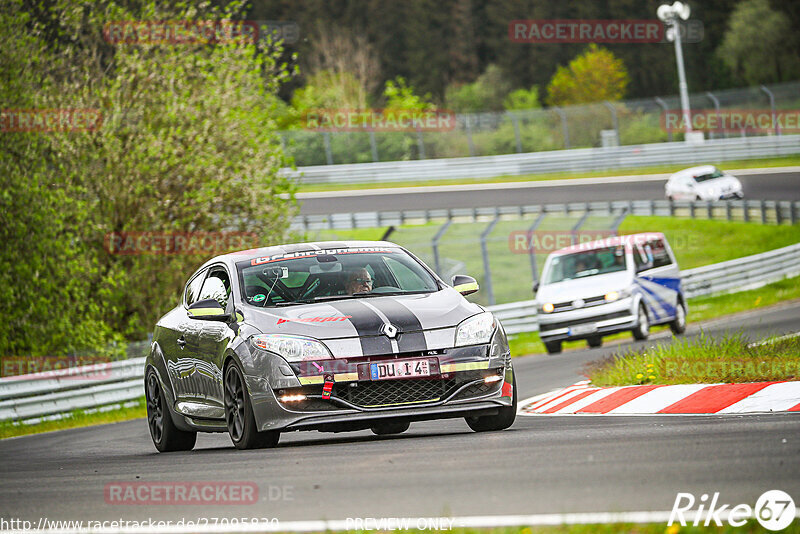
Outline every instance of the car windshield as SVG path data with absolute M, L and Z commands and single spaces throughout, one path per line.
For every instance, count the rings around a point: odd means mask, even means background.
M 695 176 L 694 178 L 696 182 L 700 183 L 706 181 L 722 177 L 724 173 L 716 168 L 713 172 L 705 174 Z
M 236 263 L 244 302 L 259 307 L 272 307 L 350 298 L 364 298 L 374 296 L 425 293 L 437 291 L 439 287 L 431 274 L 416 260 L 400 248 L 349 248 L 307 251 L 256 258 Z
M 568 280 L 626 270 L 626 259 L 624 247 L 620 245 L 570 254 L 555 256 L 549 263 L 543 276 L 543 284 L 550 284 Z

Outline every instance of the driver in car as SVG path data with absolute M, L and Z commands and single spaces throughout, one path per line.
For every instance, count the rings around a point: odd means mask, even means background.
M 366 268 L 359 268 L 347 273 L 347 277 L 345 285 L 345 288 L 348 295 L 352 295 L 356 293 L 365 293 L 371 291 L 373 282 L 371 277 Z

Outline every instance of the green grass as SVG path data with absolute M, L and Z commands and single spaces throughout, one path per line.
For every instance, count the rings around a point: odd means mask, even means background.
M 587 375 L 594 386 L 617 386 L 639 384 L 743 383 L 752 382 L 791 380 L 800 380 L 800 337 L 781 338 L 755 343 L 742 334 L 730 335 L 718 340 L 702 334 L 693 338 L 681 338 L 672 343 L 664 345 L 660 344 L 643 349 L 629 349 L 587 366 Z
M 398 182 L 376 182 L 361 184 L 299 184 L 297 192 L 331 191 L 368 189 L 390 187 L 406 187 L 440 185 L 457 185 L 481 183 L 518 182 L 564 179 L 649 174 L 674 173 L 689 165 L 661 165 L 647 167 L 623 169 L 615 169 L 585 172 L 564 172 L 522 175 L 516 176 L 505 175 L 492 178 L 440 180 L 428 180 L 424 179 Z M 784 157 L 718 162 L 708 162 L 724 169 L 734 169 L 774 167 L 800 165 L 800 156 L 788 156 Z
M 800 277 L 794 277 L 770 284 L 760 288 L 737 293 L 712 296 L 705 296 L 693 298 L 688 301 L 689 313 L 687 319 L 690 323 L 704 321 L 735 313 L 764 308 L 785 301 L 800 298 Z M 510 343 L 512 356 L 545 353 L 545 348 L 537 333 L 532 332 L 510 336 Z M 603 337 L 605 342 L 631 338 L 631 334 L 627 332 Z M 587 346 L 585 341 L 573 341 L 562 344 L 565 350 L 572 348 L 583 348 Z M 667 325 L 651 327 L 651 334 L 668 329 Z
M 119 408 L 103 412 L 88 412 L 84 410 L 76 410 L 60 419 L 32 424 L 24 424 L 7 421 L 0 423 L 0 439 L 24 435 L 81 427 L 124 421 L 146 417 L 146 408 L 143 396 L 135 406 Z

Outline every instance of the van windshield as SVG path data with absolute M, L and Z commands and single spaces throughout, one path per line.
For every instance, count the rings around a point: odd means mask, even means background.
M 620 245 L 553 257 L 543 276 L 543 284 L 550 284 L 580 278 L 626 270 L 626 259 L 624 247 Z

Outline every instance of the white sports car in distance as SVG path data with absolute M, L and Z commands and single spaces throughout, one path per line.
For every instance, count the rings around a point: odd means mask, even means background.
M 737 178 L 711 165 L 705 165 L 682 170 L 670 176 L 665 185 L 665 195 L 668 200 L 711 200 L 740 199 L 744 197 L 741 183 Z

